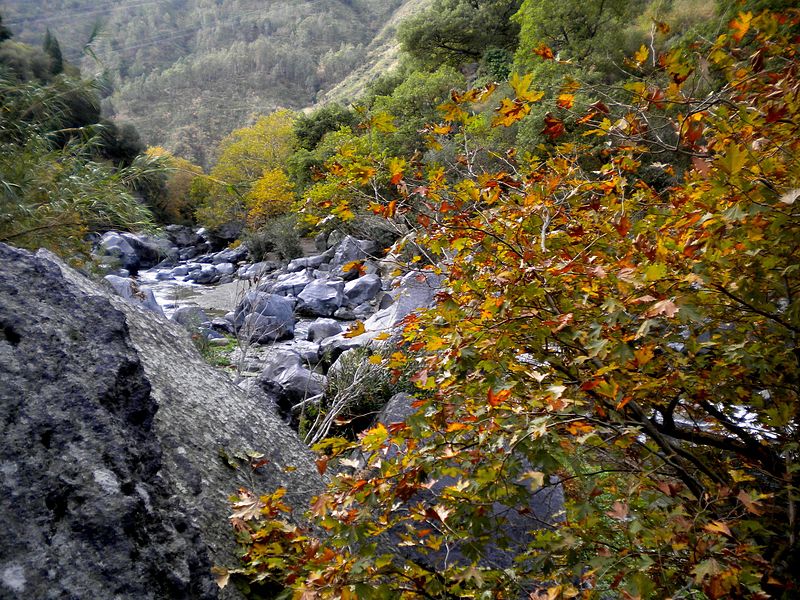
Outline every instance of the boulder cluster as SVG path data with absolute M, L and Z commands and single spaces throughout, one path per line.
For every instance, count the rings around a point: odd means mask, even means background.
M 273 396 L 285 416 L 290 417 L 292 408 L 305 401 L 321 401 L 328 385 L 326 375 L 342 354 L 370 345 L 379 346 L 396 332 L 398 324 L 411 313 L 430 306 L 442 279 L 429 271 L 397 271 L 397 262 L 384 256 L 383 250 L 377 243 L 334 232 L 316 239 L 317 254 L 295 259 L 284 265 L 273 261 L 249 262 L 246 245 L 198 254 L 211 246 L 201 234 L 171 225 L 167 231 L 169 238 L 160 240 L 126 233 L 107 232 L 95 249 L 98 256 L 107 256 L 123 246 L 119 240 L 126 241 L 136 257 L 127 255 L 123 264 L 144 266 L 153 262 L 151 255 L 138 253 L 140 248 L 155 247 L 167 249 L 149 276 L 150 280 L 212 285 L 237 283 L 237 300 L 226 315 L 213 318 L 201 307 L 192 305 L 176 307 L 170 318 L 203 338 L 211 345 L 227 343 L 232 335 L 238 341 L 233 362 L 239 365 L 238 376 L 251 376 L 243 385 L 252 386 L 253 382 Z M 139 280 L 117 272 L 105 278 L 119 295 L 156 313 L 162 312 L 150 289 Z

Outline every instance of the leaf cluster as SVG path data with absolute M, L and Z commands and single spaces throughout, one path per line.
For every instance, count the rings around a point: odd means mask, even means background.
M 539 123 L 550 144 L 528 154 L 512 148 L 484 164 L 478 157 L 494 153 L 472 133 L 485 125 L 486 103 L 494 105 L 493 128 L 513 127 L 544 99 L 533 77 L 516 75 L 505 89 L 492 86 L 454 92 L 425 132 L 431 146 L 464 148 L 451 163 L 433 164 L 413 157 L 372 154 L 368 142 L 359 152 L 341 151 L 328 165 L 327 186 L 373 191 L 375 213 L 418 228 L 420 244 L 439 259 L 427 268 L 447 276 L 434 310 L 404 321 L 404 348 L 383 360 L 387 370 L 414 373 L 410 379 L 425 395 L 405 422 L 378 425 L 361 436 L 356 446 L 367 459 L 338 474 L 311 507 L 302 550 L 286 550 L 297 559 L 274 570 L 247 559 L 243 571 L 251 577 L 272 576 L 296 597 L 625 597 L 790 598 L 796 593 L 798 461 L 800 290 L 800 192 L 797 9 L 779 13 L 739 12 L 715 41 L 652 53 L 641 49 L 629 61 L 635 77 L 613 101 L 586 87 L 587 102 L 576 103 L 576 82 L 565 80 L 557 103 Z M 522 537 L 509 534 L 513 510 L 526 516 L 532 496 L 555 485 L 564 490 L 564 507 L 531 519 Z M 248 553 L 258 548 L 257 536 L 281 526 L 279 515 L 265 515 L 241 540 Z M 318 450 L 347 462 L 353 444 L 329 439 Z M 389 134 L 390 121 L 372 114 L 366 136 Z M 497 547 L 512 557 L 507 565 L 489 560 Z M 540 60 L 559 60 L 549 46 L 538 47 Z M 563 115 L 580 109 L 569 136 Z M 656 186 L 648 173 L 655 169 L 667 176 Z M 678 157 L 680 167 L 658 160 L 658 156 Z

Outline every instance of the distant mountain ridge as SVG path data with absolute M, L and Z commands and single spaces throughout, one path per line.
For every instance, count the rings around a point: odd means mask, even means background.
M 329 99 L 350 100 L 378 70 L 390 67 L 398 53 L 393 37 L 399 17 L 428 4 L 430 0 L 149 0 L 1 0 L 0 13 L 17 40 L 40 44 L 48 27 L 59 40 L 67 60 L 81 60 L 86 73 L 97 71 L 101 66 L 81 53 L 97 21 L 103 25 L 91 48 L 114 80 L 114 93 L 104 101 L 106 112 L 136 126 L 147 145 L 161 145 L 204 166 L 213 162 L 212 149 L 230 130 L 247 124 L 252 115 L 267 113 L 279 107 L 301 109 Z

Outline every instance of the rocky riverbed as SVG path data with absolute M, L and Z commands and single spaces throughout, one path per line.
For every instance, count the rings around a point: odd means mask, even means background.
M 396 272 L 396 261 L 374 242 L 336 233 L 305 244 L 307 255 L 282 264 L 276 261 L 251 262 L 245 246 L 200 253 L 212 247 L 202 234 L 172 227 L 167 240 L 114 232 L 106 233 L 97 245 L 97 257 L 115 269 L 106 278 L 118 294 L 187 328 L 201 346 L 226 346 L 229 375 L 242 387 L 257 386 L 273 395 L 288 421 L 299 406 L 324 403 L 329 392 L 327 376 L 343 355 L 368 346 L 378 350 L 396 333 L 399 323 L 410 313 L 430 306 L 441 279 L 429 271 Z M 156 264 L 153 257 L 157 249 L 164 258 Z

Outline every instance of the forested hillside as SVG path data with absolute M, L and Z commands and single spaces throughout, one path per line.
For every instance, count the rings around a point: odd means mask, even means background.
M 81 60 L 83 46 L 93 38 L 92 48 L 101 65 L 85 57 L 83 67 L 89 73 L 101 67 L 108 69 L 115 91 L 105 102 L 106 113 L 136 125 L 147 144 L 164 146 L 180 155 L 206 166 L 213 160 L 208 151 L 231 130 L 246 123 L 252 114 L 265 113 L 280 107 L 298 109 L 314 104 L 320 92 L 324 92 L 365 61 L 366 49 L 396 9 L 403 4 L 402 0 L 283 0 L 265 3 L 259 0 L 165 0 L 156 2 L 95 0 L 4 0 L 0 6 L 5 22 L 19 40 L 39 44 L 47 28 L 57 37 L 68 60 Z

